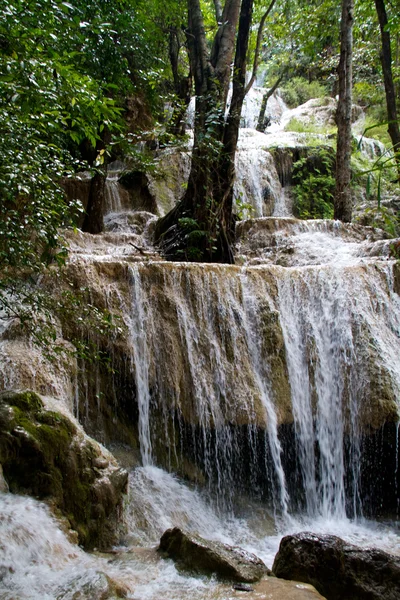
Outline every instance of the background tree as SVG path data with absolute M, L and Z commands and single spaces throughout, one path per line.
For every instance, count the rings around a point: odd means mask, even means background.
M 189 55 L 195 86 L 196 101 L 194 143 L 192 155 L 192 165 L 186 192 L 178 205 L 157 224 L 156 238 L 164 254 L 170 259 L 200 260 L 233 263 L 232 243 L 234 238 L 234 225 L 232 217 L 234 170 L 234 158 L 236 150 L 241 110 L 245 92 L 246 60 L 252 16 L 253 0 L 226 0 L 222 17 L 210 51 L 207 44 L 204 22 L 199 0 L 188 0 L 188 26 L 187 35 Z M 235 51 L 232 85 L 232 97 L 228 115 L 225 119 L 231 72 L 231 64 Z
M 396 101 L 396 93 L 392 71 L 392 57 L 390 33 L 387 14 L 385 6 L 384 0 L 375 0 L 375 4 L 379 21 L 381 36 L 381 59 L 386 99 L 388 122 L 388 132 L 392 142 L 395 158 L 397 164 L 398 176 L 400 183 L 400 132 L 398 120 Z
M 341 35 L 340 58 L 338 71 L 339 85 L 339 94 L 336 118 L 338 130 L 337 139 L 336 168 L 336 182 L 334 198 L 334 218 L 347 222 L 351 221 L 352 214 L 351 179 L 351 150 L 352 134 L 351 130 L 352 118 L 352 79 L 353 15 L 354 5 L 353 0 L 342 0 Z

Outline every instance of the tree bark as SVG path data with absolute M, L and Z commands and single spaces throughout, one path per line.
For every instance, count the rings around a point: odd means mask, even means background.
M 94 234 L 101 233 L 104 229 L 104 216 L 105 194 L 106 168 L 97 171 L 91 180 L 89 194 L 88 203 L 82 229 L 82 231 Z
M 256 128 L 257 131 L 264 132 L 265 128 L 265 114 L 268 100 L 273 94 L 276 90 L 284 77 L 284 72 L 277 80 L 273 86 L 268 90 L 264 94 L 262 100 L 260 111 Z
M 384 0 L 375 0 L 375 4 L 379 21 L 381 36 L 381 60 L 384 82 L 388 119 L 388 132 L 391 139 L 395 155 L 398 173 L 398 178 L 400 183 L 400 130 L 397 116 L 396 97 L 396 92 L 392 72 L 392 60 L 390 34 L 387 29 L 388 21 Z
M 336 168 L 336 183 L 334 201 L 334 218 L 346 222 L 350 222 L 352 217 L 351 178 L 351 147 L 352 137 L 351 128 L 352 106 L 352 76 L 353 16 L 354 4 L 353 0 L 342 0 L 341 35 L 341 42 L 340 59 L 338 71 L 339 77 L 339 97 L 336 117 L 338 130 L 337 141 Z
M 185 119 L 186 111 L 190 101 L 192 86 L 192 77 L 190 69 L 187 76 L 183 76 L 179 71 L 179 56 L 182 45 L 181 45 L 179 37 L 181 33 L 176 27 L 172 27 L 169 32 L 169 55 L 171 67 L 173 75 L 174 86 L 174 90 L 176 97 L 176 102 L 173 107 L 173 113 L 167 129 L 174 135 L 181 136 L 185 135 L 186 126 Z
M 188 0 L 188 29 L 187 36 L 190 61 L 195 84 L 196 100 L 194 143 L 192 154 L 192 165 L 186 192 L 174 209 L 158 222 L 154 238 L 165 257 L 171 260 L 183 260 L 233 263 L 232 244 L 234 240 L 234 225 L 232 219 L 234 164 L 241 110 L 245 87 L 245 65 L 252 12 L 253 0 L 226 0 L 221 25 L 216 35 L 210 55 L 208 55 L 202 15 L 199 0 Z M 232 98 L 228 118 L 224 120 L 238 25 Z
M 214 0 L 214 4 L 216 20 L 217 24 L 220 25 L 222 21 L 222 5 L 220 0 Z

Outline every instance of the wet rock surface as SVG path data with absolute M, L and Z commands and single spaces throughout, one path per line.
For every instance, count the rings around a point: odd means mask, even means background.
M 96 546 L 104 548 L 115 541 L 115 528 L 121 503 L 127 480 L 127 472 L 119 467 L 111 455 L 97 443 L 84 434 L 78 426 L 63 413 L 47 409 L 43 399 L 36 393 L 26 391 L 22 392 L 6 392 L 0 395 L 0 462 L 4 475 L 4 480 L 12 493 L 28 494 L 48 501 L 67 518 L 72 528 L 78 532 L 79 543 L 89 548 Z
M 273 572 L 278 578 L 290 579 L 311 584 L 329 600 L 397 600 L 400 596 L 400 558 L 391 555 L 376 549 L 363 549 L 348 543 L 338 537 L 330 535 L 321 535 L 305 532 L 291 536 L 287 536 L 282 539 L 279 550 L 273 565 Z
M 250 592 L 245 593 L 238 591 L 233 591 L 232 598 L 242 598 L 245 600 L 324 600 L 324 597 L 312 585 L 270 577 L 266 577 L 256 584 L 251 587 L 255 588 Z
M 177 527 L 166 531 L 161 538 L 159 550 L 177 562 L 178 566 L 192 571 L 206 573 L 214 573 L 221 577 L 251 583 L 259 580 L 265 575 L 270 574 L 270 570 L 266 566 L 258 557 L 240 548 L 229 546 L 220 542 L 210 541 L 192 533 L 184 532 Z
M 115 600 L 128 597 L 128 591 L 108 577 L 105 573 L 98 571 L 97 572 L 79 576 L 69 582 L 61 592 L 57 596 L 56 600 Z

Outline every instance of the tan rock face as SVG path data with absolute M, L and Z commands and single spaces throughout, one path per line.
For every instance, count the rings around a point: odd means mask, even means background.
M 251 600 L 324 600 L 324 597 L 320 595 L 312 585 L 293 581 L 287 581 L 272 577 L 268 577 L 254 586 L 254 591 L 246 594 L 246 599 Z M 234 592 L 232 595 L 233 598 L 244 596 L 239 592 Z
M 82 358 L 65 365 L 50 366 L 34 351 L 20 350 L 22 341 L 3 334 L 0 350 L 4 358 L 0 370 L 2 388 L 30 388 L 62 399 L 76 413 L 88 432 L 104 442 L 128 444 L 144 462 L 153 460 L 197 482 L 211 481 L 228 487 L 241 480 L 260 484 L 265 478 L 265 466 L 271 459 L 281 474 L 282 443 L 292 453 L 295 446 L 301 461 L 330 435 L 329 452 L 333 453 L 339 439 L 343 444 L 397 419 L 400 388 L 398 335 L 399 325 L 399 299 L 394 283 L 393 266 L 381 235 L 371 229 L 328 222 L 299 222 L 294 219 L 261 219 L 238 224 L 239 251 L 243 253 L 245 266 L 166 263 L 145 243 L 146 215 L 136 216 L 134 226 L 136 233 L 112 231 L 99 236 L 70 233 L 71 255 L 67 271 L 74 289 L 84 289 L 88 302 L 111 313 L 117 327 L 109 334 L 82 328 L 79 319 L 64 319 L 59 330 L 67 340 L 80 335 L 91 342 L 102 359 L 89 362 Z M 286 254 L 286 266 L 271 263 Z

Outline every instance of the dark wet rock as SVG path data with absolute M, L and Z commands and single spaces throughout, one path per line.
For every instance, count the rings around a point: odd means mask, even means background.
M 254 588 L 248 584 L 238 583 L 232 586 L 233 589 L 239 591 L 251 592 L 254 591 Z
M 270 574 L 270 570 L 266 566 L 258 557 L 238 547 L 234 547 L 218 542 L 207 540 L 195 534 L 184 532 L 178 528 L 166 530 L 161 538 L 159 549 L 177 562 L 178 566 L 197 572 L 208 573 L 214 573 L 221 577 L 251 583 L 259 580 L 265 575 Z
M 104 448 L 87 436 L 64 414 L 46 409 L 44 401 L 38 394 L 30 391 L 18 392 L 7 392 L 0 394 L 0 465 L 11 493 L 28 494 L 48 501 L 55 510 L 68 519 L 71 528 L 77 532 L 80 544 L 88 548 L 105 548 L 116 541 L 115 530 L 127 481 L 127 473 Z
M 311 533 L 306 532 L 284 537 L 281 542 L 279 551 L 275 558 L 273 572 L 277 577 L 294 580 L 311 584 L 329 600 L 398 600 L 400 596 L 400 558 L 388 554 L 380 550 L 374 549 L 363 549 L 348 543 L 338 537 L 329 535 L 318 535 Z

